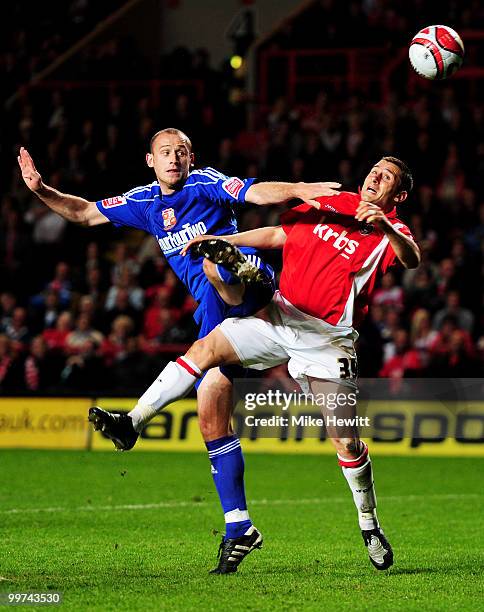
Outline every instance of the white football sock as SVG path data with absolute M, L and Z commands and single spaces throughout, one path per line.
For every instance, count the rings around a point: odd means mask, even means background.
M 379 527 L 376 510 L 377 505 L 373 477 L 371 460 L 367 454 L 367 448 L 365 444 L 365 448 L 360 458 L 350 461 L 340 458 L 340 464 L 344 463 L 342 470 L 352 492 L 354 501 L 358 512 L 358 517 L 360 529 L 365 530 L 370 530 Z M 348 464 L 355 463 L 357 465 L 360 459 L 365 462 L 355 467 L 348 467 Z
M 133 426 L 136 431 L 140 432 L 147 423 L 167 405 L 175 401 L 184 397 L 192 388 L 201 374 L 200 370 L 195 364 L 185 357 L 177 359 L 177 362 L 169 362 L 156 379 L 147 390 L 140 398 L 134 409 L 128 413 L 133 422 Z

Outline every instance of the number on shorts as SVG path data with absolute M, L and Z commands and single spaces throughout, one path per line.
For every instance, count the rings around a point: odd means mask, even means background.
M 345 358 L 339 358 L 338 361 L 340 368 L 340 378 L 344 379 L 351 378 L 357 378 L 357 362 L 356 358 L 349 358 L 343 357 Z

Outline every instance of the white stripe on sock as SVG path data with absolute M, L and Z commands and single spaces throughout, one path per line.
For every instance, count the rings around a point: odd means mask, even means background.
M 240 440 L 236 440 L 232 442 L 221 447 L 217 449 L 212 450 L 208 452 L 209 457 L 212 457 L 234 449 L 238 447 L 240 447 Z
M 225 522 L 226 523 L 242 522 L 243 521 L 249 520 L 249 515 L 247 510 L 243 510 L 243 511 L 237 508 L 224 514 Z
M 235 450 L 240 447 L 240 443 L 238 444 L 233 445 L 230 447 L 226 448 L 216 451 L 211 452 L 213 453 L 209 453 L 209 457 L 210 459 L 218 456 L 221 455 L 229 453 Z
M 228 449 L 213 456 L 209 457 L 210 459 L 230 453 L 240 447 L 240 445 L 239 445 L 232 448 Z

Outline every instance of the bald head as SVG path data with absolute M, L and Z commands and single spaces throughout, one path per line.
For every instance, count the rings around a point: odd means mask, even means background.
M 155 142 L 160 136 L 165 135 L 171 135 L 176 137 L 187 146 L 188 151 L 191 153 L 192 149 L 192 144 L 188 136 L 183 132 L 175 128 L 166 128 L 155 133 L 152 137 L 150 141 L 150 152 L 153 153 Z
M 148 167 L 153 168 L 163 194 L 167 195 L 181 188 L 188 176 L 191 167 L 194 163 L 194 156 L 191 150 L 191 142 L 187 135 L 180 130 L 172 128 L 167 128 L 158 132 L 152 137 L 150 145 L 150 151 L 146 155 L 146 160 Z

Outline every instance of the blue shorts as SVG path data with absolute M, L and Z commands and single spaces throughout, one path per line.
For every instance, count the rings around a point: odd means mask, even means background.
M 227 305 L 214 287 L 208 282 L 203 298 L 194 314 L 195 322 L 200 325 L 198 337 L 203 338 L 225 319 L 233 317 L 246 317 L 254 314 L 270 302 L 276 289 L 274 269 L 255 255 L 254 262 L 268 278 L 266 282 L 247 284 L 242 303 L 236 306 Z M 220 370 L 230 381 L 234 378 L 242 378 L 246 376 L 247 369 L 237 365 L 220 366 Z M 217 269 L 221 280 L 231 285 L 239 284 L 240 280 L 218 264 Z M 197 389 L 201 380 L 196 385 Z

